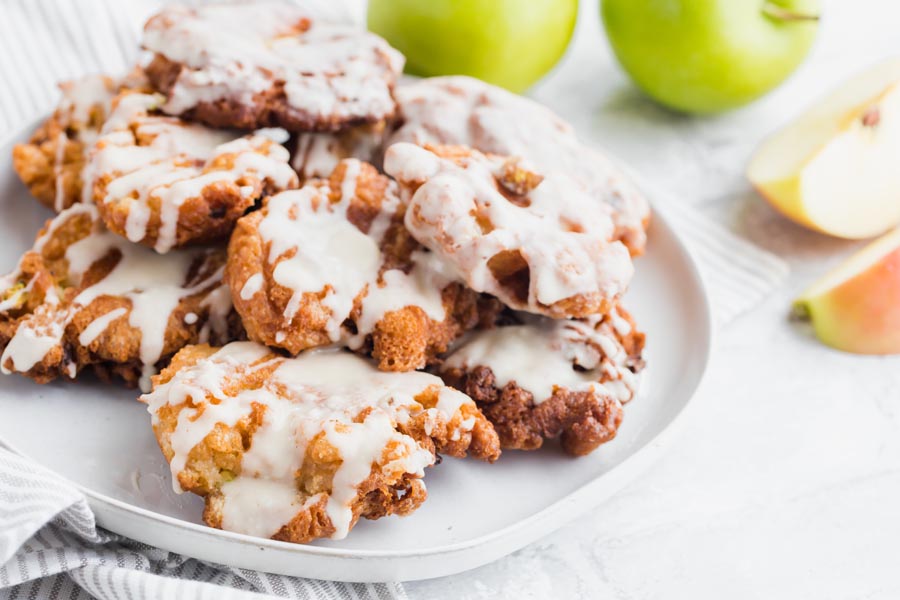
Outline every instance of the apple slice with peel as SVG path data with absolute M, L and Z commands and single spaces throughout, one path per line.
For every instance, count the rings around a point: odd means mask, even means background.
M 795 316 L 811 321 L 817 337 L 828 345 L 841 350 L 862 354 L 900 354 L 900 229 L 896 229 L 866 246 L 810 287 L 794 304 Z
M 775 208 L 796 222 L 821 232 L 848 239 L 862 239 L 880 234 L 900 223 L 900 58 L 878 64 L 848 81 L 814 107 L 763 143 L 754 155 L 747 172 L 749 180 Z

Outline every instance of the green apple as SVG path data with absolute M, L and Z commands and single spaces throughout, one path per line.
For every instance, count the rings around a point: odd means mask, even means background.
M 577 16 L 578 0 L 370 0 L 368 10 L 368 27 L 407 56 L 406 70 L 410 73 L 423 76 L 452 75 L 469 75 L 517 92 L 524 91 L 550 70 L 563 55 L 572 35 Z
M 799 65 L 812 45 L 818 25 L 819 0 L 602 0 L 602 16 L 609 41 L 619 61 L 638 86 L 650 96 L 670 108 L 690 113 L 714 113 L 744 105 L 777 86 Z

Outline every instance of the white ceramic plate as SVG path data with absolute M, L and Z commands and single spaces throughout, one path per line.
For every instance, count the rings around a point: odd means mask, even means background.
M 429 498 L 412 516 L 360 522 L 346 540 L 296 545 L 210 529 L 201 523 L 202 500 L 190 494 L 178 495 L 172 491 L 168 469 L 153 438 L 145 406 L 135 401 L 137 392 L 92 381 L 39 385 L 18 376 L 0 376 L 0 441 L 76 483 L 86 494 L 101 526 L 166 550 L 232 566 L 306 577 L 347 581 L 415 580 L 447 575 L 480 566 L 516 550 L 590 510 L 626 484 L 665 451 L 677 421 L 684 412 L 701 381 L 709 357 L 711 332 L 709 308 L 695 265 L 669 226 L 657 215 L 652 227 L 648 252 L 638 263 L 637 275 L 625 303 L 648 336 L 646 368 L 639 397 L 629 404 L 617 438 L 588 457 L 570 459 L 552 444 L 537 452 L 506 452 L 494 466 L 471 460 L 447 459 L 426 474 Z M 11 144 L 27 138 L 32 126 L 0 147 L 0 272 L 12 269 L 22 251 L 31 246 L 35 233 L 51 214 L 32 199 L 11 170 Z

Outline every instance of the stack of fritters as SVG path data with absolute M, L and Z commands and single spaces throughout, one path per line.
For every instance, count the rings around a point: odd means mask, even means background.
M 14 155 L 14 166 L 37 200 L 61 213 L 49 221 L 15 271 L 0 281 L 0 368 L 44 382 L 60 376 L 73 379 L 85 370 L 140 386 L 177 488 L 206 497 L 205 521 L 213 527 L 296 542 L 346 535 L 358 519 L 410 513 L 425 499 L 424 468 L 438 463 L 438 454 L 495 461 L 501 448 L 531 450 L 556 437 L 567 454 L 585 455 L 616 435 L 626 403 L 636 395 L 644 338 L 620 302 L 633 274 L 632 258 L 644 251 L 650 209 L 641 195 L 608 159 L 579 141 L 569 125 L 535 102 L 462 76 L 398 83 L 404 58 L 380 38 L 293 4 L 268 2 L 167 8 L 146 22 L 143 43 L 149 57 L 125 78 L 95 76 L 64 84 L 60 107 Z

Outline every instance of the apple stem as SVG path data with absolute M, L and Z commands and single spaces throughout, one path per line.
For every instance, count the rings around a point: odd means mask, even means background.
M 811 316 L 808 305 L 801 300 L 796 300 L 791 307 L 790 318 L 792 321 L 805 322 L 810 320 Z
M 817 15 L 796 12 L 773 3 L 769 1 L 763 2 L 762 10 L 763 14 L 777 20 L 789 22 L 807 21 L 817 21 L 821 18 Z

